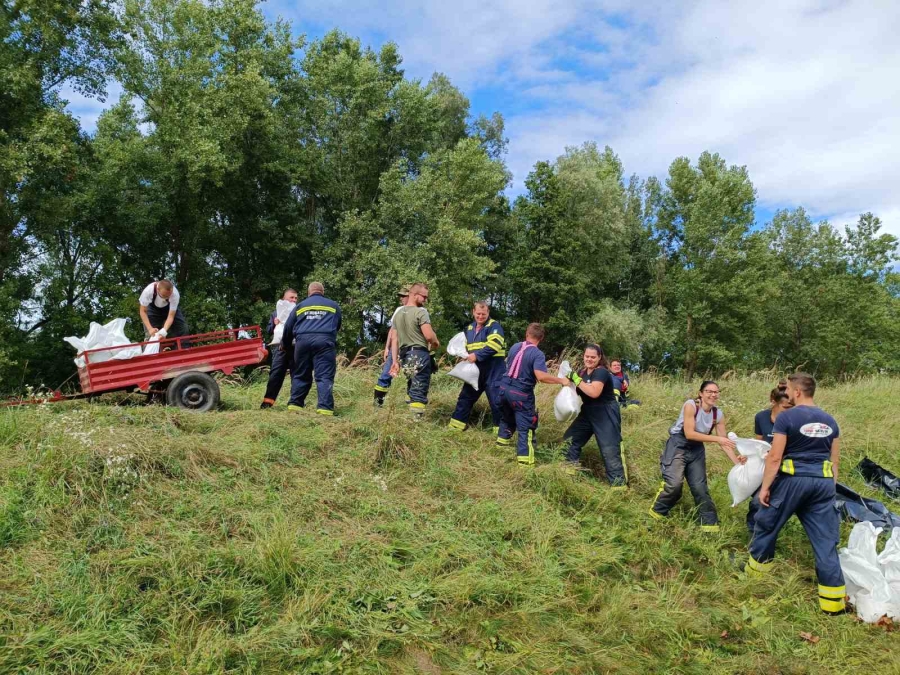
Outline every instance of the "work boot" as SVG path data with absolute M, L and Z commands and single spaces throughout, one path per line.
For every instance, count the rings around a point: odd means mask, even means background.
M 386 397 L 386 392 L 376 391 L 374 393 L 374 403 L 377 407 L 381 408 L 384 406 L 384 402 Z
M 273 403 L 266 400 L 261 403 L 260 408 L 261 409 L 268 409 L 273 407 Z
M 290 411 L 298 412 L 303 410 L 304 406 L 297 405 L 293 404 L 289 404 L 287 407 L 287 410 Z

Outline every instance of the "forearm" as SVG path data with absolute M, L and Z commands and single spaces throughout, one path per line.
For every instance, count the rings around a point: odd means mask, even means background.
M 776 459 L 771 451 L 766 458 L 763 479 L 761 489 L 764 490 L 769 490 L 777 475 L 780 467 L 780 454 Z
M 163 330 L 167 333 L 170 328 L 174 322 L 175 316 L 175 312 L 171 311 L 168 315 L 163 327 Z
M 553 384 L 566 386 L 570 384 L 569 380 L 551 375 L 548 373 L 540 371 L 535 371 L 535 376 L 537 381 L 543 384 Z
M 838 479 L 840 456 L 840 446 L 839 439 L 835 439 L 832 444 L 831 457 L 833 475 L 835 483 L 837 483 Z
M 582 381 L 575 387 L 589 397 L 592 398 L 597 398 L 601 395 L 603 388 L 603 384 L 599 382 L 589 383 Z

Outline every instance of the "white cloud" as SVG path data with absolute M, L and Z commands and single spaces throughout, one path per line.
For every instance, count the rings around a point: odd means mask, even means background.
M 900 109 L 900 41 L 895 37 L 900 23 L 900 4 L 894 0 L 707 0 L 631 2 L 627 0 L 460 0 L 454 3 L 391 0 L 375 3 L 354 0 L 271 0 L 260 7 L 271 17 L 282 15 L 315 36 L 335 26 L 376 46 L 387 40 L 398 42 L 408 76 L 426 78 L 434 71 L 446 72 L 472 99 L 505 114 L 510 141 L 508 161 L 515 178 L 514 191 L 519 192 L 534 161 L 558 157 L 566 146 L 591 140 L 614 147 L 630 173 L 662 176 L 675 156 L 695 158 L 704 150 L 719 152 L 729 163 L 748 165 L 762 208 L 802 205 L 816 218 L 850 214 L 871 210 L 880 215 L 888 231 L 900 234 Z M 101 107 L 81 100 L 83 114 L 95 118 Z

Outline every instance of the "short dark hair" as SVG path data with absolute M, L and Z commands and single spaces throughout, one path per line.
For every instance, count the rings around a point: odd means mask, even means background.
M 710 380 L 705 380 L 701 383 L 700 388 L 700 390 L 698 390 L 702 393 L 709 385 L 714 385 L 718 386 L 717 382 Z
M 172 290 L 174 287 L 173 283 L 167 279 L 162 279 L 157 282 L 157 289 Z
M 789 375 L 787 379 L 793 385 L 801 389 L 804 395 L 812 398 L 815 394 L 817 385 L 814 377 L 807 373 L 801 372 Z
M 544 339 L 545 335 L 545 329 L 541 324 L 537 323 L 532 323 L 527 326 L 526 332 L 526 336 L 534 339 L 540 341 Z
M 298 293 L 295 289 L 291 288 L 287 288 L 283 293 L 282 298 L 288 294 L 291 293 L 298 294 Z

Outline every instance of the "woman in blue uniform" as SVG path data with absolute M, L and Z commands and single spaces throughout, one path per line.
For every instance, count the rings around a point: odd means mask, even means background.
M 608 481 L 613 487 L 627 488 L 627 469 L 625 464 L 621 432 L 621 416 L 619 404 L 615 392 L 615 385 L 602 350 L 598 345 L 593 344 L 586 347 L 583 355 L 584 369 L 570 374 L 569 378 L 575 385 L 582 402 L 581 411 L 565 433 L 564 438 L 569 442 L 566 458 L 569 462 L 578 463 L 582 449 L 593 435 L 596 439 L 605 467 Z
M 773 431 L 776 420 L 781 413 L 793 407 L 786 390 L 787 386 L 787 380 L 781 380 L 776 387 L 770 391 L 770 400 L 771 406 L 756 414 L 754 422 L 754 432 L 756 440 L 763 440 L 771 445 L 773 441 Z M 746 521 L 751 538 L 754 530 L 756 516 L 760 508 L 759 499 L 759 490 L 757 490 L 750 499 Z

